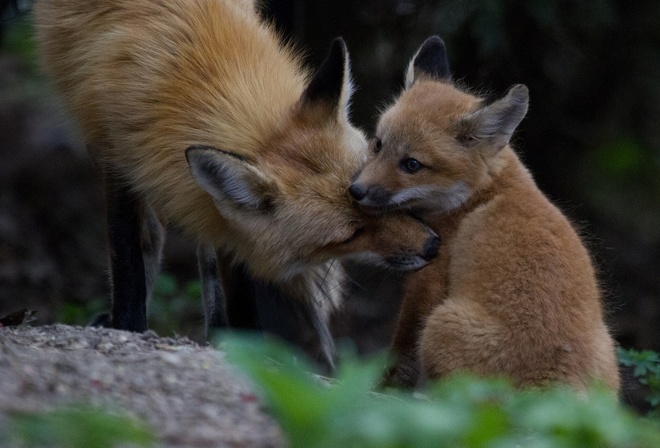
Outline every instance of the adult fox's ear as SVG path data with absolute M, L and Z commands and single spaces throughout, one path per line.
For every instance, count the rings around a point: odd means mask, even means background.
M 423 43 L 409 64 L 406 74 L 405 87 L 408 90 L 418 79 L 425 79 L 443 82 L 451 82 L 451 76 L 445 43 L 439 36 L 432 36 Z
M 191 146 L 186 151 L 186 157 L 195 182 L 219 203 L 228 203 L 242 210 L 265 212 L 271 209 L 276 192 L 276 186 L 256 167 L 238 154 L 224 151 L 208 146 Z
M 302 95 L 301 104 L 303 108 L 321 106 L 335 117 L 348 120 L 348 108 L 353 89 L 350 72 L 350 62 L 347 47 L 343 39 L 339 37 L 333 40 L 326 58 L 314 75 Z
M 527 87 L 521 83 L 511 87 L 504 97 L 490 104 L 484 106 L 461 119 L 458 139 L 468 144 L 473 143 L 485 142 L 499 150 L 508 144 L 514 131 L 527 113 L 529 100 L 529 92 Z

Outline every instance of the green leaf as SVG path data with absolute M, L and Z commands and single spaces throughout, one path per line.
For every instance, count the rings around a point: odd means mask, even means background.
M 142 422 L 136 419 L 87 406 L 80 406 L 38 414 L 15 414 L 10 421 L 15 437 L 22 443 L 28 446 L 57 446 L 75 448 L 110 448 L 120 444 L 132 444 L 142 446 L 151 446 L 155 441 L 154 432 Z
M 185 289 L 185 293 L 187 297 L 196 300 L 200 298 L 202 294 L 202 288 L 200 280 L 193 280 L 186 283 Z
M 163 297 L 170 296 L 176 293 L 178 287 L 177 282 L 174 276 L 165 273 L 161 273 L 157 278 L 154 285 L 153 294 L 158 297 Z
M 596 160 L 600 170 L 606 173 L 613 178 L 624 179 L 638 177 L 640 172 L 645 168 L 646 161 L 647 156 L 645 150 L 636 141 L 631 138 L 624 138 L 611 142 L 599 149 Z
M 425 395 L 412 395 L 404 391 L 372 392 L 385 364 L 383 356 L 361 361 L 352 354 L 341 354 L 336 381 L 321 381 L 311 373 L 311 364 L 302 356 L 281 343 L 261 338 L 225 335 L 221 347 L 226 350 L 228 359 L 238 365 L 256 384 L 274 416 L 278 419 L 292 447 L 317 448 L 351 447 L 368 448 L 451 446 L 471 448 L 520 446 L 544 448 L 649 447 L 660 446 L 660 432 L 646 421 L 633 416 L 620 406 L 614 394 L 610 390 L 595 388 L 584 395 L 563 387 L 544 390 L 518 391 L 503 379 L 478 379 L 467 376 L 455 376 L 431 385 Z M 649 360 L 654 360 L 654 355 L 631 353 L 624 355 Z

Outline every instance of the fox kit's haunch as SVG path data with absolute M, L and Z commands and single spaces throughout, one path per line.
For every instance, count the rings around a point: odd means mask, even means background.
M 462 370 L 482 375 L 507 375 L 519 386 L 540 386 L 558 382 L 585 389 L 592 381 L 600 381 L 615 390 L 620 386 L 613 342 L 603 319 L 601 296 L 589 254 L 568 220 L 541 192 L 508 143 L 528 108 L 528 90 L 524 85 L 513 86 L 504 97 L 489 103 L 452 85 L 444 43 L 435 36 L 424 43 L 410 64 L 403 93 L 381 116 L 371 147 L 371 156 L 348 190 L 367 211 L 383 214 L 400 209 L 415 210 L 442 238 L 439 256 L 428 267 L 408 277 L 392 350 L 398 359 L 388 378 L 391 383 L 411 386 L 417 382 L 420 371 L 431 379 Z
M 35 5 L 36 37 L 43 65 L 64 98 L 105 175 L 113 291 L 112 326 L 135 331 L 146 330 L 145 297 L 156 269 L 143 264 L 152 260 L 157 266 L 162 240 L 160 222 L 174 226 L 202 243 L 200 270 L 204 275 L 217 271 L 221 279 L 206 278 L 203 290 L 216 297 L 221 289 L 239 300 L 252 280 L 279 287 L 277 295 L 299 296 L 317 292 L 308 300 L 328 303 L 338 288 L 319 285 L 317 277 L 328 277 L 330 286 L 338 282 L 340 269 L 332 267 L 331 258 L 358 253 L 387 265 L 408 269 L 423 266 L 433 254 L 427 247 L 437 237 L 421 223 L 402 214 L 384 223 L 365 216 L 351 201 L 345 189 L 365 154 L 366 140 L 347 120 L 351 89 L 349 62 L 344 42 L 338 38 L 332 45 L 327 59 L 313 77 L 304 70 L 296 53 L 280 43 L 272 28 L 260 21 L 252 3 L 220 0 L 109 0 L 101 2 L 71 2 L 64 0 L 39 0 Z M 226 322 L 224 305 L 205 298 L 208 322 L 220 325 Z

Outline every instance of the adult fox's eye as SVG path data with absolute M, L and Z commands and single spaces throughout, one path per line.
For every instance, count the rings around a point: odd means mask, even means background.
M 374 140 L 373 149 L 374 153 L 379 153 L 382 148 L 382 143 L 381 139 L 376 137 Z
M 414 173 L 420 170 L 424 165 L 420 162 L 417 160 L 413 158 L 408 158 L 403 160 L 401 164 L 404 169 L 408 172 L 410 173 Z

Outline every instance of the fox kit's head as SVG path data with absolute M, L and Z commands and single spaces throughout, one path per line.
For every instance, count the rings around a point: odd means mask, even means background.
M 382 114 L 370 146 L 370 155 L 367 163 L 356 176 L 348 191 L 364 209 L 374 212 L 398 209 L 418 210 L 424 212 L 444 212 L 457 208 L 467 201 L 474 192 L 487 186 L 493 174 L 497 172 L 501 150 L 508 144 L 512 134 L 526 113 L 528 105 L 528 89 L 523 85 L 514 85 L 503 98 L 489 102 L 465 92 L 452 85 L 445 45 L 439 37 L 431 37 L 421 47 L 412 60 L 407 71 L 404 91 L 395 103 Z
M 328 56 L 283 120 L 284 124 L 272 135 L 264 137 L 257 157 L 250 158 L 219 148 L 196 146 L 188 148 L 186 155 L 194 179 L 213 199 L 220 213 L 229 222 L 236 239 L 229 242 L 232 252 L 251 267 L 255 274 L 268 278 L 287 278 L 312 264 L 325 262 L 332 258 L 350 254 L 362 255 L 377 263 L 404 270 L 420 268 L 437 254 L 438 238 L 433 232 L 417 220 L 403 214 L 382 219 L 376 219 L 360 211 L 347 192 L 350 179 L 366 157 L 367 143 L 363 134 L 349 123 L 348 107 L 351 91 L 348 54 L 343 40 L 338 39 L 333 42 Z

